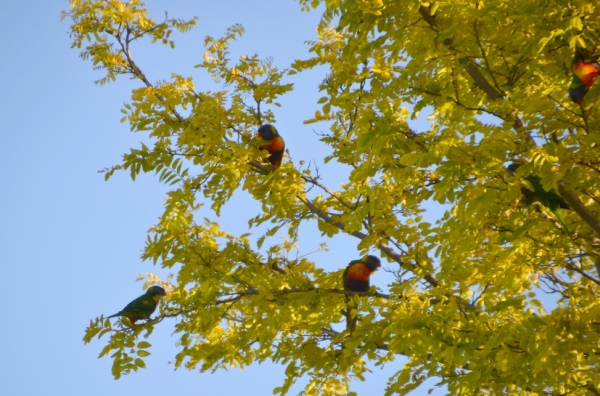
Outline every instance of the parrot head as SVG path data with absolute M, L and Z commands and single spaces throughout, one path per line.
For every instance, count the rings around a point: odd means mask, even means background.
M 145 292 L 154 296 L 165 296 L 166 294 L 165 290 L 162 287 L 158 286 L 152 286 Z
M 376 271 L 380 266 L 381 268 L 381 263 L 379 258 L 373 255 L 368 255 L 364 257 L 362 261 L 367 267 L 372 272 Z
M 521 165 L 522 164 L 515 163 L 511 163 L 507 168 L 507 170 L 510 176 L 514 176 L 517 170 Z
M 262 139 L 267 140 L 272 140 L 275 136 L 279 136 L 278 132 L 275 127 L 269 124 L 266 124 L 261 126 L 258 130 L 258 134 Z

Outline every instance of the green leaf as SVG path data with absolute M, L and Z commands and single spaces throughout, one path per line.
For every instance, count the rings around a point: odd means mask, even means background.
M 146 341 L 142 341 L 137 344 L 137 346 L 138 348 L 143 349 L 151 347 L 151 344 L 148 342 Z
M 134 361 L 135 365 L 138 367 L 142 368 L 146 368 L 146 365 L 144 361 L 140 358 L 136 358 Z

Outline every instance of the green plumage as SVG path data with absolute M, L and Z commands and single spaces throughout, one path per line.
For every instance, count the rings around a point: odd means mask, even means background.
M 570 237 L 573 238 L 573 237 L 560 211 L 561 208 L 570 209 L 570 207 L 564 199 L 558 195 L 558 193 L 553 189 L 546 191 L 542 186 L 540 177 L 536 175 L 530 175 L 525 178 L 535 190 L 525 189 L 524 193 L 529 203 L 538 202 L 545 206 L 551 211 Z
M 569 236 L 573 239 L 573 237 L 562 215 L 560 209 L 570 209 L 570 207 L 566 201 L 553 189 L 548 191 L 543 188 L 540 177 L 536 175 L 529 175 L 524 179 L 533 187 L 533 191 L 525 186 L 521 186 L 521 191 L 525 197 L 528 204 L 535 202 L 538 202 L 549 209 L 564 229 Z M 510 174 L 513 175 L 520 166 L 519 164 L 511 164 L 508 168 Z
M 106 317 L 109 318 L 120 316 L 125 316 L 133 323 L 141 319 L 149 319 L 151 315 L 155 310 L 158 304 L 159 299 L 166 294 L 163 288 L 157 286 L 153 286 L 147 289 L 146 293 L 130 302 L 124 309 L 113 315 Z

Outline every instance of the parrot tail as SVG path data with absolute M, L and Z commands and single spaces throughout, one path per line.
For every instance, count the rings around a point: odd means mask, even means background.
M 560 208 L 557 208 L 552 211 L 554 215 L 563 228 L 573 241 L 574 243 L 575 241 L 572 234 L 569 229 L 561 213 Z
M 356 307 L 351 306 L 350 302 L 351 296 L 346 295 L 346 303 L 347 301 L 346 308 L 344 314 L 346 317 L 346 330 L 352 335 L 356 327 L 358 319 L 357 315 L 352 316 L 352 311 L 356 311 Z

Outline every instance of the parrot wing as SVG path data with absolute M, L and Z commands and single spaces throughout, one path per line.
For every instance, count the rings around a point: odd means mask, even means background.
M 132 313 L 142 313 L 148 316 L 153 313 L 156 308 L 158 303 L 151 294 L 146 293 L 130 302 L 124 309 L 117 313 L 106 318 L 110 318 L 118 316 L 125 315 Z
M 130 302 L 123 310 L 125 312 L 146 312 L 151 313 L 155 310 L 158 303 L 153 296 L 148 294 L 144 294 Z
M 570 209 L 568 203 L 553 189 L 546 191 L 542 186 L 540 177 L 535 175 L 529 175 L 526 179 L 534 188 L 534 192 L 537 199 L 551 210 L 554 211 L 558 208 Z
M 353 260 L 348 264 L 343 273 L 342 279 L 343 281 L 343 286 L 344 290 L 350 290 L 350 289 L 347 282 L 348 282 L 348 277 L 350 273 L 351 267 L 357 264 L 362 264 L 362 260 Z
M 347 283 L 347 279 L 349 272 L 350 266 L 347 266 L 344 271 L 342 276 L 343 288 L 344 290 L 348 290 Z
M 568 204 L 561 196 L 557 194 L 555 190 L 546 191 L 542 186 L 540 177 L 535 175 L 531 175 L 526 178 L 534 188 L 534 194 L 539 202 L 548 208 L 565 230 L 572 240 L 573 237 L 560 211 L 560 208 L 570 209 Z

